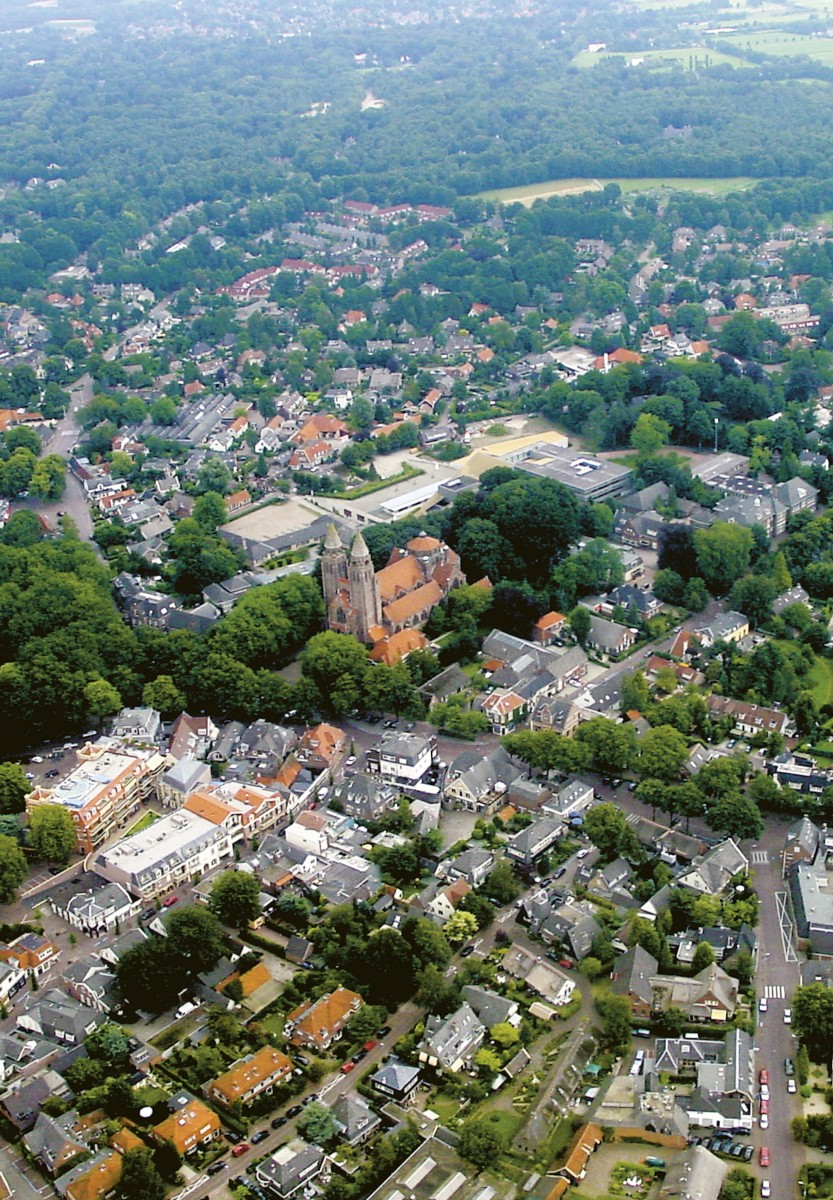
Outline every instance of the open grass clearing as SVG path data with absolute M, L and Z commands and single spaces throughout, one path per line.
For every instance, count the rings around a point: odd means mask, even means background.
M 772 29 L 723 35 L 719 38 L 721 46 L 731 46 L 741 52 L 748 51 L 770 55 L 776 57 L 786 57 L 805 55 L 817 61 L 827 64 L 833 62 L 833 38 L 791 33 Z
M 159 815 L 152 810 L 148 810 L 124 833 L 124 838 L 140 832 L 147 828 L 159 819 Z
M 720 196 L 752 186 L 758 181 L 752 177 L 741 176 L 737 177 L 645 177 L 631 178 L 623 177 L 600 179 L 574 177 L 487 191 L 479 194 L 483 198 L 505 204 L 518 202 L 528 206 L 538 199 L 581 194 L 590 191 L 601 191 L 609 183 L 617 183 L 624 192 L 648 192 L 663 191 L 692 192 Z
M 817 656 L 815 661 L 808 674 L 807 681 L 817 708 L 833 703 L 833 663 L 828 659 Z
M 574 57 L 571 65 L 586 69 L 597 65 L 601 60 L 613 57 L 624 58 L 628 65 L 634 68 L 644 66 L 656 68 L 680 66 L 687 70 L 702 70 L 709 67 L 724 65 L 729 65 L 739 68 L 743 68 L 753 65 L 740 56 L 700 45 L 694 45 L 679 48 L 653 49 L 642 51 L 622 51 L 608 50 L 596 52 L 582 51 Z

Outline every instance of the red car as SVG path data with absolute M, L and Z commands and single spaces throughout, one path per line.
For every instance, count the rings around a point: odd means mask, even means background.
M 175 895 L 171 895 L 163 901 L 163 907 L 168 908 L 172 906 L 178 902 L 179 897 Z
M 760 1100 L 760 1113 L 763 1115 L 768 1115 L 768 1100 Z
M 234 1157 L 239 1157 L 246 1153 L 250 1148 L 249 1143 L 243 1142 L 233 1147 L 231 1152 Z
M 378 1045 L 377 1041 L 371 1039 L 364 1043 L 363 1048 L 366 1051 L 370 1051 Z
M 574 966 L 573 961 L 567 958 L 562 959 L 558 960 L 558 965 L 566 969 L 570 969 Z
M 770 1155 L 768 1147 L 761 1147 L 759 1153 L 759 1162 L 761 1167 L 770 1167 Z
M 356 1064 L 352 1061 L 349 1060 L 343 1064 L 340 1069 L 342 1074 L 346 1074 L 352 1071 Z
M 768 1085 L 769 1082 L 768 1071 L 767 1069 L 761 1069 L 759 1073 L 759 1083 L 763 1085 Z

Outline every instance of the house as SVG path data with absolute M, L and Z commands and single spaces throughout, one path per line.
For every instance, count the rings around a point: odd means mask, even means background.
M 317 1185 L 313 1191 L 312 1180 L 318 1185 L 324 1185 L 329 1178 L 330 1166 L 328 1158 L 320 1148 L 295 1137 L 257 1165 L 254 1176 L 262 1188 L 277 1200 L 298 1200 L 319 1190 Z
M 720 640 L 731 643 L 740 641 L 750 633 L 749 619 L 745 615 L 731 611 L 719 613 L 709 621 L 695 628 L 694 632 L 703 646 L 709 648 Z
M 803 816 L 791 823 L 787 829 L 783 854 L 783 865 L 785 874 L 792 865 L 799 862 L 810 864 L 815 862 L 822 840 L 821 830 L 808 817 Z
M 517 1002 L 484 988 L 473 985 L 463 985 L 462 997 L 469 1005 L 483 1024 L 489 1029 L 498 1024 L 507 1023 L 516 1028 L 521 1024 L 522 1016 Z
M 263 1094 L 268 1094 L 292 1075 L 293 1064 L 287 1056 L 270 1045 L 266 1045 L 256 1052 L 236 1061 L 226 1072 L 205 1084 L 204 1088 L 207 1098 L 227 1107 L 238 1101 L 245 1106 Z
M 781 615 L 786 608 L 794 604 L 801 604 L 808 605 L 810 601 L 809 593 L 800 585 L 796 585 L 779 595 L 772 603 L 772 610 L 775 615 Z
M 295 1046 L 309 1046 L 315 1049 L 324 1050 L 341 1037 L 343 1031 L 351 1018 L 363 1006 L 362 996 L 345 988 L 339 988 L 312 1003 L 302 1004 L 288 1014 L 284 1030 L 285 1037 Z
M 405 1064 L 393 1058 L 386 1062 L 369 1079 L 370 1085 L 375 1091 L 402 1106 L 406 1106 L 414 1102 L 421 1079 L 421 1073 L 418 1067 Z
M 80 958 L 63 969 L 61 978 L 69 995 L 83 1004 L 101 1013 L 109 1013 L 113 1005 L 113 994 L 115 990 L 116 978 L 114 972 L 96 961 Z
M 434 735 L 426 737 L 411 733 L 400 733 L 391 732 L 383 735 L 379 742 L 369 748 L 366 754 L 367 770 L 395 783 L 414 786 L 419 783 L 437 760 L 437 741 Z
M 49 1084 L 43 1076 L 39 1075 L 30 1080 L 25 1079 L 10 1088 L 0 1098 L 0 1108 L 5 1116 L 20 1134 L 24 1134 L 33 1129 L 40 1114 L 42 1104 L 52 1092 Z
M 456 1012 L 446 1017 L 430 1016 L 426 1018 L 424 1035 L 419 1047 L 419 1062 L 433 1068 L 457 1073 L 467 1067 L 485 1038 L 486 1029 L 467 1003 L 463 1003 Z
M 444 791 L 444 798 L 448 804 L 477 812 L 488 811 L 495 807 L 510 785 L 525 773 L 501 746 L 497 747 L 484 757 L 481 751 L 465 750 L 451 763 L 446 775 Z
M 175 1109 L 166 1119 L 154 1126 L 152 1132 L 155 1139 L 161 1144 L 168 1142 L 172 1143 L 180 1155 L 186 1156 L 220 1137 L 221 1124 L 217 1115 L 200 1100 L 185 1097 L 185 1103 Z
M 798 937 L 810 942 L 814 955 L 833 956 L 833 891 L 830 887 L 831 878 L 819 856 L 816 863 L 796 862 L 789 868 L 788 875 L 789 886 Z
M 54 1186 L 63 1200 L 99 1200 L 113 1192 L 119 1181 L 122 1170 L 122 1155 L 114 1150 L 100 1150 L 90 1159 L 69 1170 L 57 1179 Z
M 788 517 L 805 510 L 812 510 L 816 507 L 818 495 L 818 489 L 801 477 L 794 477 L 788 481 L 775 485 L 773 491 L 774 497 L 783 504 L 787 511 Z
M 749 867 L 749 860 L 732 839 L 726 839 L 693 862 L 689 870 L 680 876 L 677 881 L 677 885 L 702 894 L 717 896 L 725 890 L 736 875 L 748 873 Z
M 187 756 L 179 759 L 158 781 L 157 795 L 165 808 L 181 808 L 188 796 L 193 792 L 209 785 L 212 778 L 210 767 L 208 763 Z
M 709 695 L 706 699 L 707 709 L 714 720 L 718 720 L 722 717 L 731 717 L 736 727 L 749 737 L 761 732 L 783 735 L 789 731 L 789 719 L 787 715 L 777 710 L 717 695 Z
M 197 759 L 206 758 L 219 733 L 218 728 L 209 716 L 192 716 L 185 711 L 176 718 L 171 729 L 168 754 L 178 761 L 184 758 Z
M 611 976 L 611 991 L 615 994 L 627 997 L 631 1002 L 634 1020 L 650 1021 L 653 1011 L 653 991 L 651 981 L 658 971 L 658 961 L 638 944 L 616 959 Z
M 662 607 L 662 603 L 652 592 L 641 589 L 629 584 L 623 584 L 611 590 L 606 597 L 607 605 L 618 606 L 628 611 L 633 610 L 643 620 L 648 619 L 658 613 Z
M 74 928 L 94 936 L 99 936 L 121 927 L 138 914 L 141 904 L 121 884 L 109 882 L 93 871 L 85 871 L 80 874 L 51 888 L 45 897 L 54 912 Z
M 590 628 L 587 638 L 587 644 L 608 655 L 616 655 L 631 647 L 636 641 L 637 633 L 635 629 L 604 620 L 592 613 L 590 613 Z
M 573 1184 L 577 1184 L 585 1177 L 587 1164 L 592 1153 L 603 1142 L 603 1130 L 598 1126 L 587 1122 L 579 1128 L 573 1138 L 568 1149 L 566 1161 L 558 1173 L 565 1177 Z
M 34 1127 L 22 1139 L 27 1151 L 44 1170 L 53 1178 L 67 1169 L 72 1160 L 80 1154 L 86 1154 L 87 1146 L 73 1135 L 73 1128 L 79 1119 L 76 1112 L 68 1112 L 59 1117 L 52 1117 L 40 1112 Z
M 574 981 L 547 959 L 537 955 L 514 943 L 502 961 L 502 968 L 510 974 L 526 983 L 529 988 L 549 1003 L 559 1007 L 566 1005 L 572 998 L 575 988 Z
M 511 837 L 506 846 L 506 855 L 528 868 L 557 841 L 564 829 L 564 823 L 560 818 L 542 817 Z
M 751 1106 L 737 1097 L 726 1096 L 716 1092 L 710 1092 L 698 1086 L 687 1096 L 678 1097 L 679 1106 L 687 1113 L 690 1126 L 713 1130 L 725 1129 L 732 1130 L 738 1127 L 752 1128 Z
M 622 497 L 617 502 L 618 509 L 630 513 L 645 513 L 654 510 L 657 501 L 662 502 L 666 500 L 670 493 L 670 488 L 665 482 L 658 482 L 638 491 Z
M 612 539 L 627 546 L 657 550 L 664 525 L 663 518 L 653 510 L 646 512 L 630 513 L 619 509 L 615 516 L 612 534 Z
M 482 710 L 489 720 L 492 732 L 501 735 L 511 731 L 522 721 L 526 718 L 528 709 L 527 703 L 524 697 L 511 690 L 493 692 L 482 702 Z
M 104 1022 L 100 1013 L 92 1011 L 56 987 L 45 992 L 33 993 L 23 1001 L 23 1010 L 16 1013 L 16 1027 L 25 1032 L 49 1039 L 60 1044 L 71 1046 L 81 1045 L 92 1031 Z
M 495 860 L 494 854 L 490 851 L 478 849 L 470 849 L 464 851 L 452 860 L 447 860 L 438 867 L 437 873 L 451 880 L 463 879 L 472 888 L 477 888 L 484 882 L 494 866 Z
M 658 1200 L 717 1200 L 729 1169 L 728 1164 L 702 1146 L 690 1146 L 676 1155 L 668 1165 L 659 1190 Z
M 752 1037 L 742 1029 L 731 1029 L 726 1034 L 717 1059 L 707 1058 L 697 1068 L 697 1085 L 705 1091 L 735 1098 L 743 1101 L 749 1111 L 758 1092 L 754 1067 L 754 1050 Z
M 427 912 L 444 924 L 454 913 L 462 900 L 471 890 L 469 885 L 464 878 L 457 878 L 451 883 L 439 889 L 427 904 Z
M 332 770 L 340 760 L 347 745 L 346 733 L 330 724 L 322 723 L 315 727 L 307 730 L 302 737 L 295 753 L 299 763 L 314 773 Z
M 50 939 L 36 933 L 27 933 L 17 938 L 7 945 L 0 944 L 0 961 L 8 963 L 22 972 L 29 978 L 39 978 L 48 973 L 61 957 L 61 952 Z
M 350 1146 L 360 1145 L 369 1140 L 381 1125 L 381 1119 L 359 1095 L 348 1092 L 338 1098 L 332 1108 L 332 1115 L 340 1140 Z
M 566 626 L 566 616 L 556 611 L 550 611 L 540 618 L 533 627 L 533 638 L 536 643 L 548 646 L 552 640 L 560 635 Z
M 387 810 L 395 808 L 400 794 L 394 786 L 377 777 L 362 774 L 349 776 L 337 784 L 333 790 L 331 800 L 338 803 L 346 815 L 362 822 L 380 820 Z
M 161 717 L 159 712 L 149 707 L 123 708 L 114 720 L 110 736 L 128 742 L 151 745 L 156 743 L 161 723 Z

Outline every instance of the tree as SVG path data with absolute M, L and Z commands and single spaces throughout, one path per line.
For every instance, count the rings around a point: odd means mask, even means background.
M 476 917 L 470 913 L 458 910 L 445 922 L 444 933 L 450 945 L 459 945 L 475 935 L 478 929 L 478 925 Z
M 653 454 L 668 443 L 672 427 L 665 421 L 651 413 L 643 412 L 638 417 L 631 434 L 631 445 L 641 457 Z
M 450 1011 L 456 1006 L 458 997 L 457 991 L 453 983 L 446 981 L 443 972 L 433 964 L 429 963 L 418 977 L 417 1002 L 423 1006 L 427 1012 L 438 1015 L 444 1015 Z
M 708 942 L 700 942 L 696 947 L 692 961 L 692 972 L 696 974 L 714 963 L 715 959 L 714 951 Z
M 0 533 L 0 543 L 10 546 L 27 547 L 35 545 L 44 538 L 44 529 L 39 520 L 36 513 L 28 509 L 19 509 L 12 513 L 7 522 Z
M 89 713 L 98 720 L 116 713 L 122 708 L 122 700 L 120 694 L 112 684 L 102 678 L 98 678 L 87 683 L 84 688 L 84 697 Z
M 633 860 L 641 858 L 641 849 L 633 829 L 627 822 L 625 813 L 613 803 L 595 804 L 585 815 L 584 832 L 598 849 L 603 862 L 609 862 L 620 855 Z
M 61 864 L 67 863 L 77 841 L 75 826 L 67 809 L 61 805 L 43 804 L 34 808 L 30 814 L 29 827 L 29 844 L 37 857 L 46 861 Z
M 740 794 L 730 794 L 715 801 L 708 809 L 707 820 L 711 828 L 717 831 L 724 832 L 736 840 L 758 838 L 763 830 L 763 822 L 759 808 L 750 797 Z
M 617 774 L 628 769 L 635 758 L 636 748 L 636 736 L 632 725 L 622 725 L 603 717 L 597 717 L 581 723 L 574 736 L 576 740 L 589 746 L 593 756 L 593 766 L 603 774 Z
M 499 858 L 482 886 L 482 891 L 502 905 L 512 903 L 518 896 L 521 890 L 511 862 L 505 858 Z
M 766 622 L 772 615 L 772 602 L 777 594 L 774 580 L 763 576 L 753 575 L 736 581 L 730 593 L 730 603 L 733 609 L 748 615 L 751 627 L 758 627 Z
M 146 1148 L 127 1150 L 122 1159 L 121 1175 L 115 1191 L 116 1200 L 164 1200 L 167 1192 L 167 1186 L 155 1165 L 151 1150 Z
M 323 1145 L 330 1141 L 335 1135 L 336 1131 L 335 1121 L 330 1108 L 320 1102 L 314 1101 L 305 1107 L 305 1109 L 297 1123 L 297 1127 L 307 1140 L 319 1145 Z
M 699 577 L 693 577 L 686 585 L 683 600 L 684 606 L 693 612 L 700 612 L 705 608 L 709 600 L 708 592 L 704 580 Z
M 225 870 L 214 883 L 211 890 L 208 907 L 223 924 L 243 929 L 260 914 L 260 887 L 257 877 L 247 871 Z
M 828 989 L 825 984 L 815 983 L 797 988 L 793 1001 L 793 1030 L 807 1050 L 811 1061 L 829 1063 L 833 1049 L 833 990 Z
M 591 626 L 591 614 L 585 607 L 578 605 L 573 610 L 570 615 L 569 620 L 572 631 L 578 641 L 581 645 L 585 644 L 589 635 Z
M 26 860 L 16 840 L 5 835 L 0 835 L 0 903 L 9 904 L 15 902 L 17 889 L 27 876 L 28 870 Z
M 144 686 L 142 693 L 142 704 L 158 711 L 164 719 L 169 719 L 180 713 L 185 709 L 186 701 L 185 695 L 176 685 L 171 675 L 158 675 Z
M 678 779 L 688 756 L 688 745 L 682 734 L 672 727 L 663 725 L 647 730 L 639 744 L 639 758 L 638 765 L 641 776 L 646 779 L 651 778 L 669 782 Z
M 224 524 L 227 518 L 227 508 L 222 496 L 217 491 L 206 491 L 195 500 L 192 512 L 192 516 L 199 526 L 208 532 L 215 533 L 220 526 Z
M 747 573 L 753 544 L 753 536 L 750 529 L 734 524 L 718 521 L 708 529 L 695 531 L 693 536 L 698 574 L 703 580 L 709 591 L 716 595 L 724 594 L 733 583 Z
M 402 939 L 409 948 L 417 973 L 432 963 L 442 971 L 447 967 L 451 957 L 451 951 L 446 934 L 428 918 L 408 916 L 402 924 Z
M 656 1023 L 657 1031 L 661 1031 L 662 1035 L 668 1037 L 680 1037 L 688 1023 L 688 1018 L 683 1010 L 673 1006 L 664 1010 L 659 1016 Z
M 171 952 L 182 962 L 185 969 L 196 973 L 210 969 L 223 954 L 222 931 L 218 920 L 214 913 L 205 908 L 191 905 L 179 909 L 171 914 L 166 923 L 167 941 Z
M 489 1031 L 491 1039 L 502 1048 L 506 1049 L 514 1045 L 518 1042 L 520 1036 L 518 1030 L 513 1026 L 507 1022 L 502 1022 L 493 1026 Z
M 471 890 L 460 900 L 458 911 L 468 912 L 476 918 L 478 930 L 486 929 L 494 921 L 494 907 L 486 898 L 477 891 Z
M 501 1060 L 499 1055 L 494 1051 L 486 1047 L 483 1047 L 475 1053 L 474 1061 L 480 1072 L 487 1077 L 491 1077 L 499 1072 L 501 1068 Z
M 0 767 L 0 814 L 13 814 L 23 812 L 25 808 L 25 797 L 31 789 L 30 784 L 21 765 L 15 762 L 1 762 Z
M 491 1166 L 495 1166 L 506 1149 L 505 1137 L 498 1126 L 490 1121 L 488 1117 L 470 1119 L 465 1123 L 460 1134 L 459 1149 L 460 1155 L 481 1170 Z
M 598 996 L 596 1007 L 601 1021 L 600 1044 L 603 1048 L 618 1053 L 624 1053 L 630 1044 L 631 1036 L 632 1003 L 628 997 L 609 993 Z

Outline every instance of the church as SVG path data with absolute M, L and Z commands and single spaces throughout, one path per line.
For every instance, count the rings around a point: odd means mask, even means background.
M 403 549 L 394 548 L 385 567 L 376 573 L 362 533 L 356 534 L 349 552 L 345 550 L 335 526 L 331 524 L 326 535 L 321 561 L 322 583 L 329 629 L 349 633 L 362 642 L 376 644 L 404 630 L 422 625 L 435 607 L 455 588 L 466 583 L 458 554 L 441 540 L 423 534 L 410 540 Z

